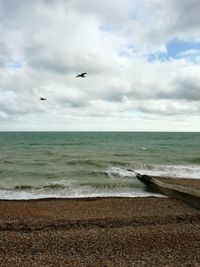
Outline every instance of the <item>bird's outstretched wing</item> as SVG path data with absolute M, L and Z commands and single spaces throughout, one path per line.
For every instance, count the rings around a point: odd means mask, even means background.
M 78 73 L 76 77 L 80 77 L 85 78 L 85 75 L 88 73 L 85 72 L 80 74 L 79 75 Z

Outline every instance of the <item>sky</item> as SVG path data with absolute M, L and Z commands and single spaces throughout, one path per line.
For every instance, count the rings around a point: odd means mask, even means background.
M 200 131 L 200 7 L 199 0 L 100 0 L 0 0 L 0 131 Z M 86 78 L 76 78 L 77 73 L 87 72 Z M 46 97 L 47 101 L 40 101 L 40 97 Z

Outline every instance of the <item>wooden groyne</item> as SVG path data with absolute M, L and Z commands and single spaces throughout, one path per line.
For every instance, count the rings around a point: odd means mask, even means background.
M 194 179 L 176 178 L 172 178 L 156 176 L 152 176 L 137 174 L 137 178 L 147 186 L 148 190 L 166 195 L 167 196 L 182 200 L 183 201 L 188 203 L 193 206 L 200 208 L 200 179 Z

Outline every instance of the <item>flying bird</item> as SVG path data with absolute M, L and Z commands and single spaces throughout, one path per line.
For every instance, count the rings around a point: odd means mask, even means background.
M 42 97 L 40 97 L 41 102 L 42 101 L 46 100 L 46 98 Z
M 77 77 L 85 78 L 85 75 L 88 73 L 85 72 L 80 74 L 77 74 L 76 78 Z

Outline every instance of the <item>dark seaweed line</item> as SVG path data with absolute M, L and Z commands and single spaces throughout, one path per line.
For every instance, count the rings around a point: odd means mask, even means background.
M 90 229 L 93 228 L 104 228 L 102 229 L 111 228 L 116 228 L 133 226 L 136 227 L 141 227 L 147 225 L 156 225 L 160 224 L 164 225 L 171 224 L 185 224 L 187 223 L 192 224 L 199 223 L 200 217 L 199 215 L 190 215 L 192 216 L 184 215 L 178 215 L 176 216 L 169 216 L 166 218 L 164 218 L 157 216 L 157 218 L 148 218 L 144 217 L 144 218 L 139 217 L 127 219 L 126 220 L 122 219 L 98 219 L 76 220 L 54 220 L 50 222 L 44 221 L 33 220 L 33 223 L 17 222 L 16 221 L 10 222 L 0 222 L 0 231 L 10 231 L 19 232 L 23 231 L 26 232 L 37 231 L 60 230 L 64 229 L 66 230 L 84 228 Z

